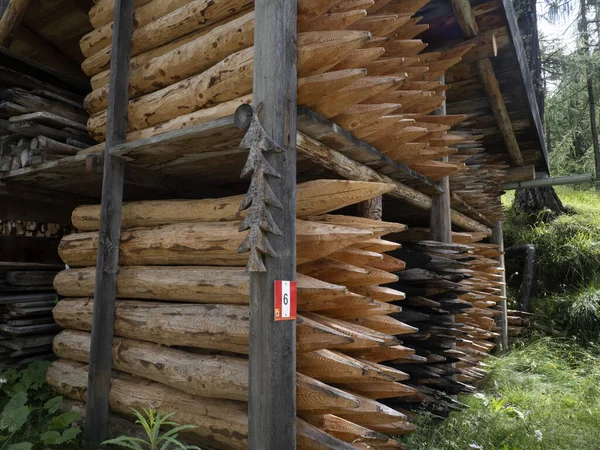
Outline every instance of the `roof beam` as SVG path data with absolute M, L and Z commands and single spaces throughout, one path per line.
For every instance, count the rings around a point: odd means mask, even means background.
M 30 0 L 10 0 L 7 5 L 0 5 L 0 46 L 8 47 L 13 36 L 16 30 L 19 26 L 24 16 Z
M 509 115 L 500 90 L 498 81 L 495 75 L 489 58 L 485 58 L 480 60 L 475 61 L 474 65 L 482 82 L 492 109 L 496 122 L 506 146 L 510 158 L 513 163 L 518 166 L 522 166 L 524 162 L 510 119 Z M 463 33 L 469 40 L 479 36 L 480 32 L 471 8 L 470 0 L 450 0 L 458 23 Z

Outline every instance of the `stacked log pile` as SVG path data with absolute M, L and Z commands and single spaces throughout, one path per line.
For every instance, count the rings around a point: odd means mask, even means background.
M 117 291 L 111 408 L 128 415 L 131 408 L 154 407 L 163 412 L 177 411 L 174 420 L 199 426 L 192 432 L 206 444 L 212 442 L 220 448 L 247 448 L 247 426 L 249 277 L 244 268 L 248 255 L 236 253 L 244 234 L 237 231 L 245 212 L 238 212 L 243 196 L 209 200 L 157 201 L 124 204 Z M 381 285 L 399 280 L 393 273 L 403 269 L 405 263 L 384 253 L 399 246 L 380 237 L 406 229 L 404 225 L 330 214 L 333 210 L 389 192 L 389 184 L 325 180 L 299 184 L 297 191 L 297 243 L 298 281 L 297 362 L 298 448 L 345 449 L 393 449 L 405 447 L 390 438 L 413 430 L 404 413 L 381 403 L 389 397 L 422 397 L 414 388 L 405 384 L 409 374 L 379 363 L 387 359 L 409 358 L 415 353 L 395 336 L 416 330 L 391 316 L 403 310 L 392 303 L 405 297 L 403 293 Z M 47 373 L 48 382 L 65 396 L 85 401 L 93 299 L 99 206 L 86 206 L 75 209 L 72 224 L 84 232 L 64 237 L 58 252 L 71 269 L 62 272 L 55 278 L 55 288 L 64 297 L 54 309 L 54 318 L 65 330 L 54 340 L 54 351 L 60 358 Z
M 9 236 L 43 237 L 61 237 L 66 231 L 64 228 L 57 224 L 50 224 L 18 220 L 0 220 L 0 235 Z
M 480 141 L 483 135 L 472 135 L 456 146 L 458 151 L 448 159 L 453 162 L 465 164 L 465 171 L 450 177 L 450 187 L 452 192 L 457 194 L 471 206 L 493 222 L 502 222 L 506 214 L 500 199 L 505 175 L 505 170 L 509 167 L 503 159 L 502 155 L 491 155 L 485 152 Z
M 531 324 L 532 313 L 530 313 L 518 310 L 507 310 L 507 317 L 508 327 L 509 343 L 511 344 L 518 341 L 522 339 L 527 333 Z
M 419 24 L 419 17 L 412 17 L 427 1 L 326 0 L 322 2 L 300 0 L 298 6 L 298 104 L 307 106 L 369 143 L 388 156 L 433 179 L 438 179 L 464 170 L 463 162 L 442 162 L 440 158 L 456 153 L 454 146 L 465 140 L 463 136 L 448 132 L 451 125 L 463 120 L 465 116 L 428 116 L 444 102 L 443 93 L 449 88 L 438 81 L 448 68 L 458 63 L 471 45 L 438 52 L 421 53 L 427 45 L 415 37 L 429 27 Z M 224 0 L 197 2 L 186 0 L 167 2 L 155 0 L 140 5 L 135 9 L 130 82 L 129 127 L 128 141 L 135 140 L 232 115 L 240 104 L 252 102 L 253 40 L 253 2 L 249 0 Z M 106 128 L 110 55 L 112 1 L 103 0 L 90 10 L 91 22 L 95 29 L 81 39 L 81 49 L 86 58 L 81 68 L 89 75 L 94 90 L 85 100 L 85 108 L 91 115 L 88 125 L 90 135 L 99 141 L 104 141 Z
M 25 75 L 5 67 L 0 67 L 0 171 L 9 171 L 31 166 L 77 154 L 77 152 L 96 143 L 88 135 L 86 127 L 88 116 L 83 107 L 83 98 L 74 93 L 45 81 Z
M 52 284 L 57 271 L 8 271 L 0 273 L 0 368 L 4 369 L 13 367 L 18 368 L 38 359 L 48 359 L 52 357 L 52 340 L 60 328 L 54 321 L 52 315 L 52 310 L 56 302 L 57 296 Z

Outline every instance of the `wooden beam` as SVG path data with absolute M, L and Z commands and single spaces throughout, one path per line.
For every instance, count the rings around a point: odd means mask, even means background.
M 335 172 L 341 176 L 351 180 L 389 183 L 394 185 L 394 190 L 387 194 L 404 202 L 427 211 L 431 209 L 432 205 L 431 197 L 377 172 L 370 168 L 328 147 L 324 144 L 302 133 L 298 133 L 297 140 L 297 155 L 314 162 Z M 451 220 L 454 225 L 469 231 L 481 231 L 491 236 L 491 229 L 455 210 L 451 210 Z
M 505 143 L 506 148 L 510 158 L 515 165 L 520 166 L 524 164 L 524 161 L 519 146 L 513 130 L 509 115 L 500 90 L 498 81 L 495 75 L 489 58 L 484 58 L 474 62 L 474 65 L 482 82 L 498 127 Z M 479 36 L 480 32 L 471 8 L 470 0 L 450 0 L 457 20 L 462 31 L 466 38 L 471 39 Z
M 501 330 L 501 343 L 503 351 L 507 351 L 509 347 L 508 336 L 507 308 L 506 287 L 506 275 L 504 271 L 502 273 L 503 280 L 502 278 L 501 294 L 502 298 L 500 305 L 502 314 L 498 319 Z M 498 222 L 493 225 L 491 240 L 492 243 L 500 246 L 500 251 L 504 252 L 504 244 L 502 222 Z M 500 262 L 500 267 L 505 270 L 505 264 L 504 255 L 495 258 L 493 258 Z
M 87 448 L 96 450 L 107 437 L 110 386 L 111 382 L 112 348 L 119 249 L 120 233 L 125 161 L 110 154 L 111 147 L 125 142 L 127 133 L 127 115 L 131 41 L 134 4 L 133 0 L 116 0 L 112 49 L 106 147 L 105 152 L 98 251 L 96 269 L 95 299 L 94 303 L 86 411 L 87 424 L 93 424 L 85 429 L 85 440 Z
M 504 176 L 502 182 L 506 183 L 523 181 L 534 180 L 536 177 L 535 165 L 525 165 L 523 166 L 515 167 L 513 168 L 505 169 L 503 174 Z
M 274 281 L 279 280 L 295 281 L 296 272 L 296 240 L 295 236 L 296 192 L 296 95 L 297 86 L 296 67 L 297 0 L 255 0 L 255 33 L 254 40 L 255 56 L 253 90 L 253 99 L 255 107 L 262 105 L 257 117 L 268 136 L 282 149 L 281 153 L 264 154 L 268 161 L 281 177 L 268 177 L 269 185 L 281 203 L 282 208 L 267 207 L 281 232 L 280 236 L 268 233 L 268 239 L 278 257 L 265 257 L 266 272 L 252 272 L 250 282 L 249 400 L 249 426 L 248 449 L 253 450 L 295 450 L 296 443 L 296 321 L 274 322 Z
M 3 11 L 0 10 L 0 46 L 8 47 L 13 36 L 21 22 L 29 5 L 30 0 L 10 0 Z
M 445 177 L 440 180 L 438 184 L 441 190 L 440 194 L 433 194 L 431 198 L 432 200 L 432 205 L 430 213 L 430 231 L 432 240 L 445 243 L 452 243 L 451 214 L 451 210 L 449 177 Z M 445 98 L 440 108 L 433 112 L 433 115 L 446 115 L 446 102 Z M 445 85 L 445 74 L 439 80 L 441 85 Z M 442 161 L 447 162 L 449 157 L 443 157 Z M 445 97 L 445 92 L 440 94 Z

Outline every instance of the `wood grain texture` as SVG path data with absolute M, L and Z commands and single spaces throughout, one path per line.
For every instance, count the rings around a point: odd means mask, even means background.
M 108 424 L 109 397 L 111 386 L 111 360 L 116 290 L 116 277 L 119 255 L 119 246 L 112 244 L 120 241 L 120 226 L 124 179 L 125 162 L 109 153 L 112 146 L 125 142 L 127 130 L 127 113 L 130 48 L 133 22 L 133 0 L 115 0 L 115 37 L 112 53 L 110 85 L 111 91 L 108 108 L 106 154 L 104 160 L 104 173 L 102 189 L 102 199 L 96 268 L 96 281 L 91 346 L 86 413 L 88 423 L 93 423 L 94 427 L 87 427 L 85 433 L 86 445 L 93 450 L 98 449 L 107 436 Z
M 296 280 L 296 142 L 297 40 L 297 0 L 255 0 L 256 21 L 255 28 L 255 56 L 253 92 L 255 106 L 262 105 L 261 123 L 268 136 L 283 149 L 283 153 L 268 156 L 269 161 L 277 172 L 281 174 L 281 178 L 270 180 L 270 186 L 282 205 L 281 209 L 271 208 L 271 213 L 281 232 L 280 236 L 270 235 L 271 244 L 278 255 L 278 259 L 265 258 L 266 273 L 252 273 L 250 280 L 250 329 L 249 374 L 251 382 L 249 392 L 249 436 L 248 449 L 256 450 L 296 449 L 296 397 L 295 393 L 296 377 L 296 329 L 294 321 L 273 322 L 274 280 Z

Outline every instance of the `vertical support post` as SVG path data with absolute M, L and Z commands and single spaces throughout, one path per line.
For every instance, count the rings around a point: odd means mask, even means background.
M 507 309 L 506 289 L 506 285 L 503 283 L 501 290 L 501 296 L 503 297 L 500 305 L 502 313 L 499 320 L 499 324 L 501 329 L 501 337 L 500 341 L 503 351 L 507 351 L 509 347 L 508 336 Z M 504 244 L 502 222 L 496 222 L 492 229 L 491 243 L 499 245 L 499 250 L 504 252 Z M 505 261 L 504 254 L 496 258 L 500 263 L 501 268 L 505 270 Z M 502 274 L 502 281 L 506 284 L 506 275 L 504 271 Z
M 430 239 L 436 241 L 446 243 L 452 243 L 451 214 L 450 189 L 449 182 L 449 177 L 444 177 L 439 183 L 440 188 L 443 189 L 441 193 L 432 195 L 432 207 L 430 213 Z M 440 108 L 433 112 L 434 115 L 446 115 L 446 101 L 444 101 Z M 441 84 L 445 84 L 445 74 L 440 79 Z M 447 161 L 448 157 L 444 157 L 442 161 Z M 439 95 L 445 96 L 445 91 Z
M 296 321 L 274 322 L 274 280 L 295 280 L 296 274 L 296 110 L 297 0 L 255 0 L 254 76 L 253 98 L 255 107 L 262 104 L 259 119 L 266 133 L 283 149 L 283 153 L 273 153 L 264 155 L 281 177 L 270 179 L 269 183 L 275 195 L 281 201 L 282 209 L 269 207 L 274 220 L 282 232 L 281 236 L 269 235 L 269 241 L 279 258 L 265 257 L 266 273 L 252 272 L 250 280 L 249 408 L 249 450 L 295 450 L 296 443 Z
M 357 206 L 357 214 L 358 216 L 381 221 L 383 217 L 383 196 L 378 196 L 371 199 L 360 202 Z
M 96 274 L 87 398 L 85 440 L 88 448 L 94 450 L 100 448 L 100 444 L 107 438 L 109 401 L 111 378 L 112 348 L 121 220 L 125 163 L 122 159 L 111 155 L 110 151 L 113 147 L 126 141 L 130 55 L 134 4 L 133 0 L 116 0 L 110 70 L 110 85 L 101 208 Z

